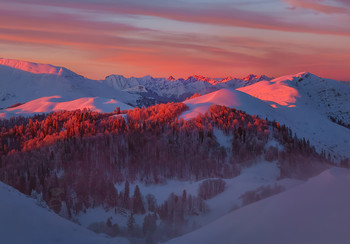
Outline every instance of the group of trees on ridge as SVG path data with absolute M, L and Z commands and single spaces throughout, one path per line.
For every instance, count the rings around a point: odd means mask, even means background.
M 104 114 L 85 110 L 55 112 L 47 115 L 38 115 L 31 118 L 18 117 L 0 121 L 0 180 L 29 195 L 34 191 L 40 193 L 49 206 L 57 212 L 61 211 L 64 205 L 68 212 L 68 218 L 90 207 L 101 206 L 108 208 L 123 207 L 140 214 L 144 211 L 139 207 L 133 209 L 134 204 L 125 204 L 126 192 L 118 192 L 114 185 L 118 183 L 139 181 L 148 184 L 159 184 L 169 179 L 190 180 L 199 180 L 209 178 L 230 178 L 239 174 L 242 167 L 248 166 L 259 160 L 278 161 L 281 171 L 281 177 L 307 177 L 331 163 L 325 156 L 316 152 L 305 139 L 298 139 L 287 127 L 224 106 L 212 105 L 207 113 L 190 120 L 184 120 L 178 117 L 188 108 L 184 103 L 168 103 L 149 107 Z M 214 128 L 222 129 L 224 133 L 233 137 L 231 148 L 222 147 L 216 140 Z M 272 140 L 278 141 L 283 150 L 267 144 Z M 169 216 L 161 205 L 156 211 L 162 216 Z M 138 203 L 147 200 L 136 196 Z M 223 189 L 219 183 L 214 189 Z

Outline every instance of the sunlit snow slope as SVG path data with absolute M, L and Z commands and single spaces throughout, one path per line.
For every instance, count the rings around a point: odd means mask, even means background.
M 247 206 L 232 212 L 202 228 L 188 234 L 172 240 L 166 243 L 172 244 L 179 243 L 183 244 L 192 243 L 210 244 L 214 243 L 229 244 L 235 243 L 244 244 L 308 244 L 312 243 L 323 244 L 335 243 L 340 244 L 350 243 L 350 234 L 349 230 L 350 222 L 350 197 L 348 189 L 350 182 L 350 171 L 346 169 L 334 168 L 324 172 L 318 176 L 311 179 L 304 183 L 289 190 Z
M 30 72 L 36 74 L 50 74 L 61 75 L 64 71 L 68 72 L 68 70 L 62 67 L 59 67 L 47 64 L 41 64 L 23 61 L 19 60 L 11 59 L 0 58 L 0 65 L 2 65 L 14 68 L 20 70 Z
M 336 157 L 336 161 L 345 156 L 350 158 L 350 130 L 333 122 L 319 109 L 312 105 L 304 95 L 300 95 L 297 89 L 287 87 L 283 81 L 279 86 L 273 83 L 269 89 L 269 84 L 262 81 L 244 89 L 234 90 L 224 89 L 217 91 L 195 98 L 184 101 L 191 108 L 181 116 L 185 119 L 196 117 L 199 113 L 203 114 L 208 111 L 209 107 L 214 104 L 222 105 L 242 110 L 252 115 L 258 115 L 264 119 L 275 120 L 282 124 L 286 124 L 299 137 L 304 137 L 310 141 L 311 145 L 315 145 L 320 153 L 322 149 Z M 265 90 L 274 93 L 274 90 L 280 91 L 284 89 L 292 93 L 285 92 L 278 101 L 281 104 L 289 104 L 275 107 L 269 106 L 269 102 L 255 98 L 243 92 L 247 90 L 253 95 L 257 93 L 264 97 L 264 92 L 259 92 Z M 271 98 L 277 100 L 277 95 Z M 291 94 L 298 94 L 296 97 Z
M 31 243 L 39 244 L 58 243 L 66 244 L 87 243 L 95 244 L 120 243 L 129 243 L 126 239 L 120 238 L 108 238 L 102 235 L 98 235 L 59 216 L 45 208 L 41 207 L 35 203 L 34 199 L 29 198 L 16 190 L 0 182 L 0 239 L 0 243 L 16 244 Z
M 261 114 L 265 117 L 268 117 L 273 114 L 273 109 L 269 105 L 262 101 L 254 97 L 242 92 L 236 90 L 226 89 L 222 89 L 199 97 L 188 100 L 184 102 L 190 109 L 181 116 L 185 119 L 195 118 L 199 113 L 205 114 L 203 113 L 207 112 L 210 106 L 215 104 L 229 107 L 233 107 L 237 109 L 242 110 L 252 115 Z
M 290 75 L 277 78 L 270 81 L 263 81 L 244 87 L 237 89 L 249 94 L 269 103 L 272 106 L 277 108 L 284 107 L 290 107 L 306 105 L 312 106 L 316 109 L 323 115 L 327 117 L 331 116 L 342 121 L 347 124 L 350 124 L 350 82 L 342 82 L 329 79 L 325 79 L 312 74 L 303 72 L 295 75 Z
M 79 109 L 83 110 L 85 108 L 94 111 L 103 113 L 104 112 L 112 112 L 118 107 L 122 110 L 132 109 L 133 107 L 113 99 L 109 99 L 96 97 L 86 97 L 73 100 L 69 100 L 63 99 L 59 96 L 52 96 L 50 97 L 43 97 L 15 107 L 2 110 L 0 110 L 0 118 L 8 118 L 19 115 L 24 116 L 30 116 L 35 114 L 44 113 L 48 113 L 56 111 L 66 110 L 69 111 Z
M 0 83 L 1 87 L 0 92 L 0 109 L 8 107 L 18 103 L 25 103 L 43 97 L 60 96 L 66 99 L 67 101 L 85 97 L 98 97 L 111 99 L 115 99 L 121 102 L 135 104 L 137 99 L 139 99 L 138 95 L 112 89 L 108 86 L 104 85 L 97 81 L 91 80 L 76 74 L 75 73 L 64 68 L 41 64 L 37 64 L 16 60 L 10 60 L 5 63 L 4 58 L 0 64 Z M 10 64 L 13 66 L 4 65 L 4 63 Z
M 323 79 L 309 73 L 299 73 L 299 74 L 281 77 L 270 81 L 262 81 L 246 87 L 240 88 L 237 90 L 244 92 L 262 100 L 274 107 L 275 115 L 268 117 L 275 120 L 290 127 L 299 137 L 304 137 L 310 140 L 311 144 L 316 146 L 320 150 L 324 149 L 332 155 L 345 156 L 350 157 L 350 130 L 331 122 L 330 116 L 340 119 L 346 123 L 350 123 L 350 84 L 332 80 Z

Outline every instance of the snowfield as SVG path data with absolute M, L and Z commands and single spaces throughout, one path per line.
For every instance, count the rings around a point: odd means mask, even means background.
M 297 186 L 289 190 L 247 206 L 232 212 L 202 228 L 180 237 L 171 240 L 166 244 L 178 244 L 194 243 L 209 244 L 214 243 L 229 244 L 233 243 L 248 244 L 308 244 L 312 243 L 323 244 L 335 243 L 340 244 L 350 243 L 350 234 L 349 230 L 350 222 L 350 211 L 348 211 L 350 204 L 350 196 L 348 193 L 348 186 L 350 183 L 350 171 L 346 169 L 336 168 L 332 168 L 309 180 L 305 183 Z
M 34 199 L 28 197 L 9 186 L 6 185 L 0 182 L 0 233 L 1 243 L 12 244 L 22 244 L 26 243 L 45 244 L 51 243 L 74 244 L 78 243 L 105 244 L 110 244 L 115 243 L 126 244 L 130 242 L 127 239 L 121 238 L 111 238 L 103 235 L 99 235 L 92 232 L 59 216 L 46 208 L 41 207 L 36 203 Z

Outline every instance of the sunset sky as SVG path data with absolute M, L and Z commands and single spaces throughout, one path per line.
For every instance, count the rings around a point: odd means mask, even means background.
M 198 74 L 213 77 L 235 76 L 242 77 L 252 73 L 276 76 L 308 71 L 324 77 L 350 81 L 350 0 L 344 0 L 171 0 L 69 0 L 0 0 L 0 57 L 17 59 L 63 66 L 90 78 L 101 79 L 110 74 L 121 74 L 127 76 L 140 76 L 151 75 L 157 77 L 165 77 L 172 75 L 177 78 Z

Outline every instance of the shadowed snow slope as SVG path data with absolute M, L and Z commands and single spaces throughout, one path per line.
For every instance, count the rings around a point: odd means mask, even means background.
M 196 117 L 200 113 L 205 114 L 203 113 L 207 112 L 210 106 L 216 104 L 238 109 L 246 112 L 251 115 L 262 114 L 267 117 L 273 113 L 273 109 L 269 105 L 262 101 L 249 95 L 239 91 L 235 90 L 223 89 L 198 97 L 188 100 L 184 102 L 190 109 L 181 115 L 184 119 L 188 119 Z
M 78 243 L 104 244 L 111 243 L 129 243 L 126 239 L 120 238 L 108 238 L 104 236 L 96 234 L 63 218 L 36 204 L 34 200 L 20 193 L 16 190 L 0 182 L 0 233 L 1 243 L 21 244 L 26 243 L 46 244 L 51 243 L 73 244 Z
M 62 98 L 59 96 L 52 96 L 50 97 L 43 97 L 29 102 L 12 108 L 8 108 L 0 111 L 0 118 L 8 118 L 19 115 L 24 116 L 30 116 L 34 114 L 43 113 L 48 113 L 56 111 L 67 110 L 67 111 L 86 108 L 97 112 L 113 112 L 117 106 L 122 110 L 126 110 L 134 108 L 133 107 L 113 99 L 109 99 L 96 97 L 86 97 L 73 100 L 70 101 Z
M 172 244 L 177 243 L 185 244 L 188 243 L 198 243 L 205 244 L 214 243 L 229 244 L 233 243 L 246 244 L 296 244 L 308 244 L 312 243 L 325 244 L 334 243 L 341 244 L 350 243 L 350 234 L 349 230 L 350 222 L 350 211 L 348 211 L 350 204 L 350 196 L 348 193 L 348 186 L 350 183 L 350 171 L 345 169 L 334 168 L 324 172 L 318 176 L 311 179 L 306 182 L 287 191 L 252 204 L 232 212 L 202 228 L 188 234 L 172 240 L 166 243 Z

